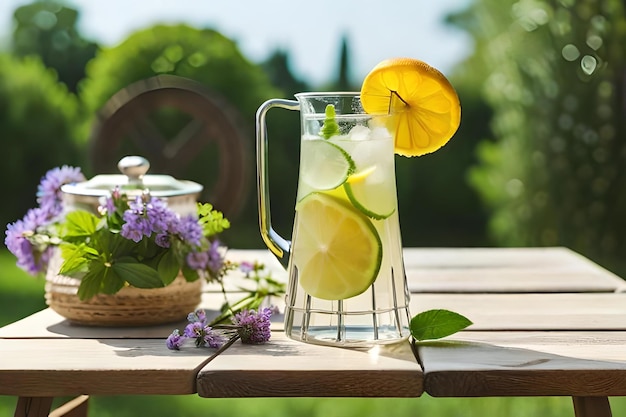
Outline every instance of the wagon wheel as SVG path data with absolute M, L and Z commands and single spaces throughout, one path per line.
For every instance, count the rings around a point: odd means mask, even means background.
M 249 152 L 244 138 L 238 127 L 239 114 L 223 99 L 203 85 L 192 80 L 172 75 L 160 75 L 131 84 L 111 97 L 99 112 L 90 137 L 89 159 L 94 173 L 117 173 L 117 163 L 124 155 L 135 154 L 147 158 L 151 165 L 150 174 L 168 174 L 180 179 L 188 179 L 201 183 L 205 188 L 200 199 L 210 202 L 232 220 L 241 210 L 245 203 L 249 180 Z

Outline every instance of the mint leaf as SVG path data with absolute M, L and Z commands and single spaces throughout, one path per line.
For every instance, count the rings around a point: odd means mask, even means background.
M 418 314 L 411 319 L 410 326 L 410 330 L 412 337 L 418 341 L 439 339 L 453 334 L 464 329 L 473 323 L 465 317 L 457 313 L 448 310 L 440 309 L 426 311 Z
M 129 257 L 126 261 L 122 259 L 112 264 L 111 267 L 116 274 L 123 280 L 127 282 L 131 285 L 138 288 L 154 288 L 163 287 L 164 285 L 157 270 L 154 269 L 144 264 L 139 263 L 134 259 Z
M 335 119 L 336 114 L 334 105 L 330 104 L 325 107 L 325 118 L 324 123 L 320 130 L 320 134 L 323 138 L 328 139 L 340 133 L 339 126 Z

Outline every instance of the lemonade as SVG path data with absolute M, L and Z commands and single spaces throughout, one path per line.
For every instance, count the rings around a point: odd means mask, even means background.
M 368 115 L 362 112 L 358 95 L 348 94 L 328 100 L 327 96 L 297 97 L 318 110 L 302 115 L 303 133 L 301 138 L 300 171 L 289 268 L 291 281 L 286 310 L 287 335 L 297 339 L 321 343 L 353 345 L 392 342 L 408 337 L 408 300 L 403 267 L 396 192 L 394 156 L 393 117 L 388 115 Z M 330 119 L 320 109 L 331 105 L 334 114 Z M 329 134 L 328 124 L 337 125 Z

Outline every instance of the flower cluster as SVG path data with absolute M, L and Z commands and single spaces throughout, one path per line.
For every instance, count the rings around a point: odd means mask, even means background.
M 175 329 L 168 337 L 166 341 L 167 348 L 171 350 L 180 350 L 183 345 L 188 341 L 193 340 L 196 347 L 201 347 L 220 348 L 224 346 L 228 339 L 223 331 L 236 332 L 236 338 L 240 338 L 243 343 L 252 344 L 262 344 L 270 340 L 271 335 L 270 326 L 272 313 L 276 310 L 273 308 L 263 308 L 258 311 L 245 309 L 235 314 L 232 318 L 232 325 L 226 325 L 214 324 L 215 320 L 210 323 L 207 320 L 206 312 L 200 309 L 187 315 L 189 323 L 181 334 L 179 329 Z
M 198 204 L 197 215 L 182 216 L 170 209 L 164 200 L 152 196 L 147 192 L 131 197 L 118 188 L 113 189 L 108 197 L 103 199 L 97 213 L 81 210 L 64 213 L 61 188 L 64 184 L 86 180 L 79 168 L 65 166 L 48 171 L 42 179 L 37 192 L 38 207 L 29 210 L 24 218 L 7 226 L 5 244 L 16 257 L 18 266 L 33 275 L 45 272 L 56 248 L 63 259 L 59 274 L 82 278 L 77 294 L 83 301 L 99 293 L 113 294 L 127 285 L 143 288 L 156 288 L 168 285 L 181 274 L 188 282 L 202 278 L 220 283 L 225 274 L 238 266 L 225 259 L 226 249 L 217 238 L 217 234 L 230 227 L 229 221 L 209 204 Z
M 244 310 L 236 314 L 233 318 L 233 324 L 238 328 L 237 332 L 241 338 L 243 343 L 254 344 L 262 344 L 269 340 L 271 336 L 270 325 L 271 314 L 275 311 L 270 308 L 265 308 L 257 312 L 254 310 Z
M 58 239 L 47 230 L 48 226 L 58 220 L 63 210 L 61 202 L 60 188 L 63 184 L 82 181 L 86 180 L 80 169 L 66 166 L 51 169 L 42 179 L 37 189 L 37 200 L 38 206 L 29 210 L 23 218 L 7 226 L 5 244 L 10 251 L 16 256 L 18 266 L 32 275 L 36 275 L 45 271 L 52 255 L 52 246 L 59 243 Z

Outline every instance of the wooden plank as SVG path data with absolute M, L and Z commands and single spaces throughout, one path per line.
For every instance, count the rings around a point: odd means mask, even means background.
M 625 285 L 624 280 L 586 258 L 566 248 L 558 247 L 548 248 L 404 248 L 404 259 L 409 289 L 412 292 L 479 293 L 520 292 L 524 293 L 547 292 L 612 292 Z
M 410 292 L 433 292 L 456 293 L 469 292 L 484 293 L 517 292 L 524 293 L 547 292 L 612 292 L 626 285 L 623 279 L 572 250 L 562 247 L 532 248 L 484 248 L 404 248 L 403 253 L 408 284 Z M 227 258 L 236 262 L 257 260 L 265 265 L 274 279 L 287 283 L 287 273 L 275 257 L 267 250 L 241 250 L 231 249 L 227 254 Z M 247 284 L 240 272 L 232 271 L 225 281 L 227 290 L 234 291 Z M 219 285 L 209 284 L 206 291 L 219 291 Z
M 138 339 L 145 338 L 165 338 L 176 328 L 183 328 L 187 320 L 179 322 L 153 326 L 121 327 L 99 327 L 74 325 L 48 307 L 23 319 L 0 328 L 0 338 L 83 338 L 103 339 L 132 338 Z
M 435 397 L 533 396 L 571 396 L 575 397 L 626 396 L 626 332 L 474 332 L 468 331 L 459 333 L 441 341 L 419 344 L 417 351 L 425 373 L 425 392 Z
M 0 395 L 31 396 L 72 396 L 84 394 L 114 395 L 127 394 L 147 395 L 168 394 L 190 394 L 196 392 L 195 379 L 198 371 L 216 351 L 212 349 L 196 348 L 192 345 L 180 351 L 169 351 L 165 345 L 165 339 L 0 339 L 0 350 L 2 357 L 0 364 Z
M 308 344 L 289 339 L 281 332 L 272 332 L 272 338 L 267 344 L 258 346 L 244 345 L 238 342 L 213 359 L 198 373 L 198 394 L 203 397 L 380 397 L 416 397 L 422 394 L 422 372 L 408 342 L 376 347 L 371 349 L 346 349 Z
M 182 329 L 188 324 L 186 319 L 177 322 L 160 325 L 148 326 L 118 327 L 101 327 L 77 325 L 71 323 L 51 309 L 49 308 L 33 314 L 23 319 L 0 328 L 0 338 L 72 338 L 113 339 L 138 339 L 142 338 L 153 339 L 165 339 L 175 328 Z M 224 300 L 222 293 L 204 293 L 200 307 L 205 308 L 209 319 L 218 315 Z M 275 315 L 272 320 L 272 329 L 280 330 L 283 326 L 283 315 Z M 229 293 L 229 298 L 232 303 L 244 297 L 244 293 Z M 269 299 L 268 305 L 282 303 L 280 299 Z
M 448 309 L 464 315 L 474 323 L 469 329 L 474 330 L 626 330 L 626 293 L 554 294 L 411 294 L 410 310 L 412 315 L 431 309 Z

